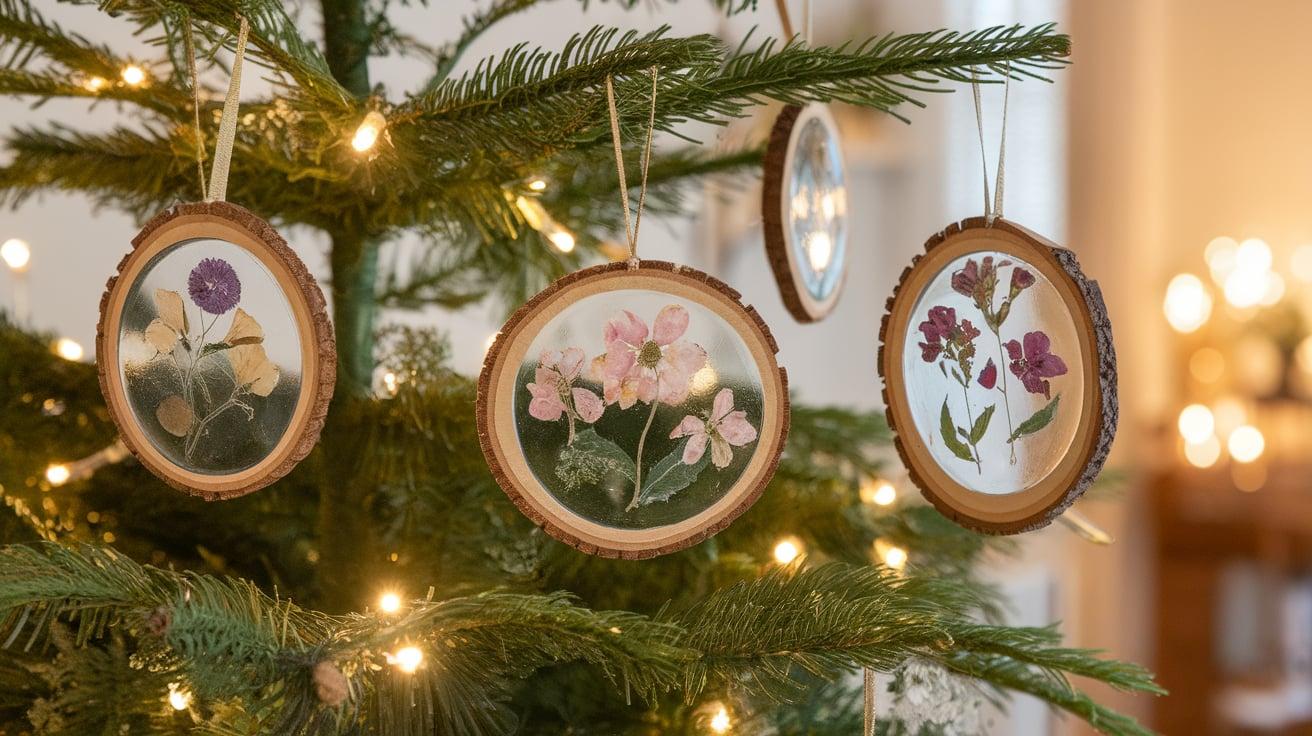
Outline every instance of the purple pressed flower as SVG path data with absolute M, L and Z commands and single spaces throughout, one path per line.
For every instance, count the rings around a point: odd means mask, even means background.
M 973 326 L 969 320 L 956 321 L 956 312 L 954 308 L 939 306 L 930 308 L 926 320 L 917 326 L 926 341 L 917 343 L 922 351 L 922 359 L 926 362 L 934 362 L 944 350 L 951 346 L 953 350 L 950 356 L 955 360 L 969 360 L 974 354 L 973 340 L 980 335 L 980 331 Z
M 1040 330 L 1024 334 L 1023 345 L 1014 339 L 1004 344 L 1011 362 L 1009 368 L 1019 378 L 1029 393 L 1041 394 L 1050 399 L 1050 385 L 1046 379 L 1066 374 L 1068 369 L 1063 360 L 1050 352 L 1050 338 Z
M 973 298 L 976 287 L 979 281 L 979 268 L 977 262 L 973 259 L 968 259 L 965 266 L 951 275 L 951 286 L 953 290 L 969 298 Z
M 205 258 L 191 271 L 187 282 L 189 296 L 196 305 L 206 312 L 216 315 L 224 314 L 236 306 L 241 298 L 241 284 L 233 267 L 224 260 L 216 258 Z
M 930 309 L 926 320 L 919 324 L 918 328 L 928 342 L 934 342 L 944 338 L 949 337 L 955 325 L 956 319 L 955 309 L 941 306 L 935 306 Z
M 990 358 L 981 372 L 978 378 L 978 383 L 986 389 L 994 389 L 997 379 L 997 367 L 993 360 Z
M 1035 277 L 1031 272 L 1019 266 L 1012 270 L 1010 285 L 1010 291 L 1012 295 L 1017 294 L 1035 283 Z

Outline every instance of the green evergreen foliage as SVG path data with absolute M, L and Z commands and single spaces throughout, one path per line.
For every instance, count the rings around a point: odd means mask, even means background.
M 494 484 L 477 447 L 473 380 L 450 371 L 445 341 L 431 332 L 377 328 L 376 308 L 458 307 L 494 295 L 513 307 L 554 277 L 595 259 L 620 218 L 603 89 L 613 77 L 626 136 L 642 137 L 654 66 L 658 72 L 657 127 L 685 137 L 687 121 L 722 124 L 763 102 L 840 101 L 892 113 L 954 83 L 1038 76 L 1063 64 L 1070 42 L 1050 26 L 888 36 L 834 49 L 754 37 L 731 49 L 715 38 L 592 28 L 553 51 L 520 46 L 472 64 L 464 54 L 486 29 L 547 0 L 489 0 L 448 43 L 432 47 L 390 23 L 388 0 L 323 0 L 325 42 L 310 40 L 278 0 L 105 0 L 100 6 L 156 41 L 161 57 L 148 86 L 88 85 L 91 78 L 114 80 L 129 58 L 47 21 L 27 0 L 0 0 L 0 94 L 31 99 L 106 99 L 132 113 L 141 124 L 94 134 L 55 124 L 8 133 L 9 163 L 0 168 L 0 205 L 17 206 L 42 191 L 69 190 L 144 218 L 175 200 L 199 198 L 195 152 L 212 150 L 226 56 L 242 13 L 251 23 L 249 58 L 276 84 L 274 99 L 244 99 L 228 196 L 281 226 L 306 225 L 329 235 L 341 379 L 320 447 L 288 477 L 258 494 L 214 505 L 170 490 L 129 459 L 55 488 L 43 478 L 47 464 L 87 457 L 115 441 L 92 368 L 53 357 L 47 338 L 0 321 L 0 612 L 0 732 L 258 734 L 703 734 L 711 704 L 731 705 L 737 733 L 848 734 L 861 721 L 859 668 L 895 669 L 910 657 L 929 659 L 998 690 L 1030 693 L 1110 734 L 1145 734 L 1143 727 L 1096 704 L 1067 681 L 1072 674 L 1140 693 L 1161 692 L 1142 668 L 1062 646 L 1057 630 L 1000 627 L 998 596 L 972 573 L 984 554 L 1006 554 L 1011 544 L 965 532 L 928 507 L 908 500 L 887 508 L 860 503 L 856 489 L 888 459 L 888 430 L 879 414 L 795 405 L 789 446 L 763 499 L 731 527 L 693 549 L 642 563 L 590 558 L 552 540 L 522 517 Z M 657 152 L 651 170 L 650 212 L 680 214 L 690 181 L 751 175 L 761 159 L 760 142 L 711 154 L 690 139 L 687 148 Z M 370 81 L 366 54 L 422 57 L 434 71 L 422 87 L 405 95 Z M 567 256 L 548 247 L 514 202 L 537 195 L 553 217 L 577 234 L 579 247 Z M 196 136 L 181 35 L 193 27 L 208 94 Z M 370 157 L 350 150 L 352 132 L 371 109 L 387 116 L 388 132 Z M 871 562 L 876 539 L 913 551 L 905 575 Z M 804 563 L 780 569 L 769 550 L 785 534 L 796 535 L 808 550 Z M 396 395 L 379 398 L 367 390 L 376 365 L 401 378 Z M 423 236 L 417 253 L 381 257 L 385 243 L 405 232 Z M 407 644 L 423 651 L 424 663 L 411 675 L 387 663 Z M 369 608 L 384 588 L 406 593 L 403 609 L 391 616 Z M 320 692 L 335 672 L 347 683 L 343 702 Z M 751 12 L 753 0 L 717 0 L 725 13 Z M 194 697 L 183 711 L 166 704 L 171 687 Z M 553 182 L 540 196 L 527 185 L 539 175 Z

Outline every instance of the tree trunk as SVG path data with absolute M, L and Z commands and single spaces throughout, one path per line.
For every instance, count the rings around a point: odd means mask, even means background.
M 377 308 L 375 298 L 378 257 L 377 248 L 364 234 L 343 229 L 330 232 L 332 241 L 330 258 L 334 325 L 338 352 L 338 372 L 334 399 L 323 436 L 324 476 L 320 481 L 318 532 L 320 557 L 319 578 L 323 608 L 334 611 L 358 610 L 372 592 L 370 585 L 377 567 L 382 564 L 369 502 L 373 490 L 350 472 L 358 465 L 352 428 L 351 405 L 368 394 L 372 383 L 374 330 Z M 363 0 L 322 0 L 326 59 L 335 78 L 354 96 L 362 100 L 371 92 L 368 65 L 369 32 Z

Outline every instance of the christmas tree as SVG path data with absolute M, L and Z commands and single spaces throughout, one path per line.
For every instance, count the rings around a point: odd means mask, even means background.
M 92 134 L 61 126 L 9 132 L 10 162 L 0 170 L 0 203 L 15 207 L 40 191 L 72 190 L 145 219 L 176 202 L 203 199 L 197 164 L 213 149 L 223 97 L 216 87 L 244 17 L 249 24 L 249 57 L 276 86 L 270 99 L 243 99 L 227 197 L 279 226 L 316 228 L 330 237 L 330 296 L 339 357 L 335 395 L 318 449 L 290 475 L 258 494 L 211 505 L 176 492 L 124 457 L 91 367 L 50 353 L 49 337 L 0 321 L 0 493 L 11 512 L 0 519 L 0 730 L 4 733 L 410 734 L 415 733 L 854 733 L 863 723 L 862 670 L 892 673 L 895 692 L 919 688 L 963 702 L 1030 693 L 1110 734 L 1148 734 L 1138 723 L 1095 703 L 1068 680 L 1082 676 L 1130 691 L 1161 693 L 1144 669 L 1062 646 L 1058 629 L 998 626 L 1000 597 L 973 573 L 982 555 L 1010 547 L 961 529 L 924 504 L 874 502 L 888 432 L 881 415 L 793 404 L 789 444 L 769 490 L 735 525 L 691 549 L 642 563 L 592 558 L 551 540 L 518 513 L 495 484 L 477 447 L 474 380 L 452 371 L 439 333 L 379 325 L 379 307 L 457 307 L 490 297 L 517 306 L 554 278 L 610 255 L 606 239 L 623 227 L 605 91 L 612 81 L 625 141 L 643 140 L 656 69 L 655 130 L 676 133 L 687 121 L 722 124 L 765 102 L 842 102 L 892 113 L 947 84 L 1036 78 L 1063 65 L 1070 41 L 1049 25 L 889 36 L 833 48 L 755 36 L 730 49 L 717 38 L 591 28 L 554 51 L 520 45 L 471 66 L 461 56 L 488 28 L 546 0 L 490 0 L 449 43 L 431 46 L 389 22 L 389 1 L 322 0 L 322 38 L 312 40 L 277 0 L 108 0 L 101 10 L 156 40 L 161 59 L 136 61 L 50 22 L 26 0 L 0 0 L 0 91 L 13 98 L 108 100 L 138 114 L 143 125 Z M 694 145 L 653 154 L 647 212 L 680 214 L 688 183 L 707 176 L 751 176 L 760 169 L 762 147 L 725 151 Z M 433 71 L 425 87 L 396 99 L 369 73 L 371 56 L 423 58 Z M 401 232 L 420 233 L 427 247 L 403 264 L 381 259 L 384 244 Z M 879 722 L 881 733 L 915 732 L 920 726 L 893 718 Z M 750 0 L 717 0 L 724 13 L 758 11 Z M 193 105 L 191 59 L 200 65 L 201 103 Z M 627 171 L 636 191 L 639 151 L 627 150 Z

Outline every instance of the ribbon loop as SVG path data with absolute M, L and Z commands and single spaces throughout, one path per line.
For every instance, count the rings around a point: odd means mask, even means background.
M 223 201 L 225 198 L 233 145 L 234 145 L 239 103 L 242 66 L 249 29 L 249 24 L 246 18 L 242 15 L 237 41 L 229 86 L 222 113 L 206 201 Z
M 639 199 L 636 215 L 631 222 L 628 187 L 623 158 L 619 120 L 612 77 L 608 76 L 606 80 L 606 87 L 611 129 L 623 210 L 625 234 L 629 247 L 630 254 L 628 264 L 630 268 L 638 268 L 637 244 L 641 217 L 644 210 L 656 110 L 656 99 L 658 88 L 658 67 L 653 66 L 651 70 L 652 80 L 651 102 L 646 142 L 642 160 L 641 183 Z
M 1009 90 L 1011 74 L 1009 61 L 1004 76 L 1004 96 L 999 150 L 996 175 L 996 181 L 992 198 L 990 196 L 984 136 L 982 108 L 980 90 L 976 71 L 972 68 L 972 87 L 978 134 L 979 138 L 984 191 L 984 212 L 987 226 L 992 226 L 995 220 L 1003 216 L 1003 195 L 1005 179 L 1005 168 L 1007 113 L 1009 104 Z

